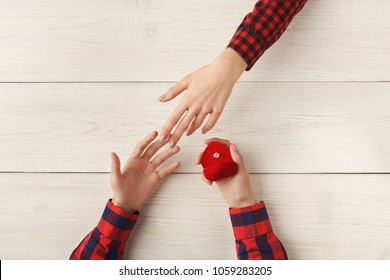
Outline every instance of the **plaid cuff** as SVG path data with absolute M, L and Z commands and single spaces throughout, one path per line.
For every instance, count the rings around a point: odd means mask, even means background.
M 240 208 L 230 208 L 229 211 L 234 233 L 236 240 L 240 240 L 257 237 L 268 233 L 272 232 L 272 228 L 265 205 L 266 204 L 262 201 L 258 203 L 251 206 Z
M 251 68 L 266 50 L 276 42 L 284 32 L 294 17 L 303 7 L 308 0 L 259 0 L 255 5 L 253 11 L 247 14 L 233 36 L 227 47 L 231 48 L 238 52 L 246 62 L 248 66 L 246 70 L 250 70 Z
M 250 70 L 256 62 L 267 49 L 264 43 L 258 43 L 262 41 L 260 37 L 256 32 L 249 28 L 239 27 L 229 43 L 227 47 L 232 49 L 236 51 L 244 60 L 248 64 L 246 71 Z
M 102 216 L 98 224 L 97 229 L 106 237 L 112 240 L 121 241 L 125 241 L 130 234 L 139 216 L 139 212 L 130 213 L 123 210 L 116 206 L 109 200 L 106 206 Z

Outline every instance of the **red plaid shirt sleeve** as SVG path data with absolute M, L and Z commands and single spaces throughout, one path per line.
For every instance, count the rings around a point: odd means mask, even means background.
M 263 53 L 277 41 L 284 32 L 294 17 L 303 7 L 306 4 L 307 0 L 260 0 L 255 5 L 253 11 L 247 14 L 242 22 L 239 26 L 227 47 L 231 48 L 238 52 L 246 62 L 248 66 L 246 70 L 250 70 Z
M 125 244 L 139 216 L 139 212 L 129 213 L 113 205 L 109 199 L 102 216 L 97 226 L 87 235 L 73 252 L 70 257 L 71 260 L 86 259 L 90 260 L 93 259 L 97 259 L 101 260 L 106 259 L 116 260 L 123 259 L 123 256 Z
M 287 259 L 287 254 L 282 244 L 273 232 L 264 201 L 251 206 L 240 208 L 230 208 L 229 210 L 235 238 L 236 250 L 238 259 L 253 260 L 266 260 Z

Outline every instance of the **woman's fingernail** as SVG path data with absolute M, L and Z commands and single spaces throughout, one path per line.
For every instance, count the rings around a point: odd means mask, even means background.
M 158 101 L 161 101 L 165 98 L 165 94 L 163 95 L 159 97 L 158 96 Z
M 169 147 L 172 148 L 174 147 L 176 143 L 173 141 L 172 140 L 169 144 Z
M 166 138 L 166 136 L 165 135 L 161 135 L 159 139 L 162 143 Z

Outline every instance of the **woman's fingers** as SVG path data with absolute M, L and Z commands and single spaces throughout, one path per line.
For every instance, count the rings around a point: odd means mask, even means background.
M 171 114 L 168 119 L 164 125 L 160 135 L 160 141 L 163 141 L 171 132 L 186 112 L 189 106 L 181 102 L 175 109 Z M 171 100 L 180 94 L 187 89 L 190 83 L 190 79 L 187 75 L 177 83 L 170 88 L 165 95 L 161 96 L 159 99 L 160 102 L 166 102 Z
M 161 102 L 165 102 L 169 101 L 173 99 L 187 89 L 189 85 L 189 78 L 185 77 L 184 78 L 175 84 L 170 88 L 168 90 L 164 95 L 158 98 L 159 101 Z
M 187 136 L 189 136 L 193 134 L 202 124 L 209 113 L 210 112 L 203 112 L 199 114 L 193 119 L 193 120 L 187 131 Z
M 173 134 L 172 135 L 169 145 L 170 147 L 174 147 L 184 133 L 190 125 L 195 116 L 195 113 L 191 111 L 187 111 L 187 112 L 177 126 Z
M 161 135 L 159 140 L 163 142 L 170 133 L 183 116 L 186 112 L 188 107 L 183 106 L 185 105 L 180 104 L 171 114 L 168 119 L 164 125 L 160 135 Z
M 212 112 L 211 113 L 206 124 L 203 126 L 202 130 L 202 134 L 204 134 L 206 133 L 214 127 L 222 113 L 222 111 L 216 111 L 216 110 Z

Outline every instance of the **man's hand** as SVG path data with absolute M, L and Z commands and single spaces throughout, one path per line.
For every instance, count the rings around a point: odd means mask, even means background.
M 242 155 L 238 151 L 236 146 L 232 144 L 227 140 L 216 138 L 205 140 L 205 144 L 209 144 L 211 142 L 218 142 L 227 146 L 230 147 L 230 151 L 233 161 L 236 162 L 238 167 L 237 172 L 234 176 L 222 179 L 216 182 L 219 188 L 229 207 L 234 208 L 239 208 L 243 207 L 250 206 L 256 203 L 255 199 L 250 182 L 249 175 L 245 167 Z M 199 166 L 201 163 L 202 154 L 200 154 L 196 162 Z M 209 181 L 203 177 L 204 180 L 210 185 L 213 183 Z
M 166 102 L 171 100 L 186 90 L 188 91 L 182 98 L 179 104 L 171 114 L 165 124 L 161 132 L 160 141 L 164 140 L 166 136 L 170 134 L 174 127 L 176 127 L 169 144 L 170 147 L 174 147 L 184 133 L 186 132 L 188 136 L 194 133 L 203 123 L 207 116 L 209 116 L 207 122 L 202 129 L 202 133 L 205 133 L 213 128 L 223 111 L 225 105 L 230 95 L 234 85 L 247 66 L 246 62 L 242 59 L 240 55 L 233 50 L 228 48 L 223 52 L 211 63 L 186 76 L 168 90 L 166 94 L 159 98 L 159 102 Z
M 168 143 L 170 136 L 163 141 L 158 141 L 152 142 L 157 136 L 158 132 L 154 131 L 139 142 L 131 155 L 125 164 L 122 170 L 119 158 L 116 153 L 111 154 L 112 163 L 111 168 L 111 176 L 110 181 L 113 194 L 112 203 L 124 210 L 129 212 L 137 210 L 144 204 L 164 177 L 178 169 L 180 162 L 176 161 L 164 167 L 159 168 L 162 164 L 180 150 L 179 146 L 174 147 L 155 155 L 161 147 Z

